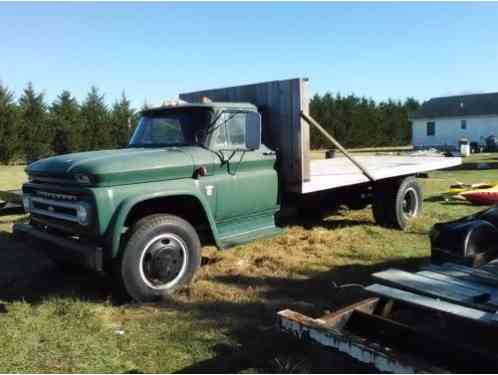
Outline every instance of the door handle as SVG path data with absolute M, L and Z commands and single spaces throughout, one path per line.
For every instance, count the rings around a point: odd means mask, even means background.
M 263 152 L 263 155 L 266 156 L 272 156 L 276 155 L 276 152 L 272 151 L 267 151 Z

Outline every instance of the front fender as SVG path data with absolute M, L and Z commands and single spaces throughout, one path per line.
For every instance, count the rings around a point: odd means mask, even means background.
M 121 243 L 121 237 L 125 228 L 125 223 L 130 211 L 138 204 L 153 199 L 180 196 L 190 196 L 194 199 L 198 200 L 203 208 L 209 223 L 216 245 L 219 245 L 217 228 L 210 205 L 206 198 L 196 189 L 178 189 L 166 191 L 162 190 L 152 191 L 145 194 L 137 194 L 124 199 L 120 202 L 116 208 L 105 235 L 106 247 L 111 250 L 111 254 L 112 258 L 117 257 Z

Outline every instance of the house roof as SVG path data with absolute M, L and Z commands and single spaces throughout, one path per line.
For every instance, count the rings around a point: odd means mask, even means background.
M 498 93 L 487 93 L 485 94 L 478 94 L 454 96 L 433 98 L 423 103 L 419 110 L 411 114 L 410 118 L 414 119 L 421 118 L 450 117 L 470 116 L 493 115 L 498 115 Z

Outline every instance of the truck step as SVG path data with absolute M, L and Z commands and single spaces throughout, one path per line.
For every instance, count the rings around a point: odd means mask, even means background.
M 240 233 L 225 236 L 220 238 L 220 248 L 224 249 L 261 239 L 268 238 L 281 234 L 285 232 L 285 230 L 279 227 L 273 226 L 265 227 L 256 228 Z

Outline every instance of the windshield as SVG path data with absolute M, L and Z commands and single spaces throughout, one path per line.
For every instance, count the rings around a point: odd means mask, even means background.
M 209 110 L 202 108 L 190 108 L 186 109 L 178 109 L 144 113 L 130 141 L 129 146 L 134 147 L 157 147 L 174 146 L 197 145 L 204 143 L 207 128 L 209 124 Z

